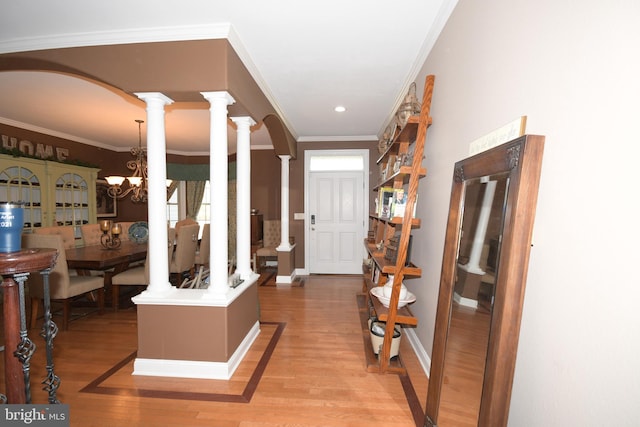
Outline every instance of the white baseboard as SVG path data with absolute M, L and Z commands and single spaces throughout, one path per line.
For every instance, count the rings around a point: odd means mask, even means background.
M 403 332 L 411 345 L 428 379 L 429 378 L 430 372 L 430 365 L 431 363 L 430 358 L 422 345 L 419 340 L 413 328 L 403 328 Z
M 205 379 L 212 379 L 229 380 L 243 359 L 252 344 L 260 333 L 260 329 L 259 322 L 256 322 L 238 348 L 227 362 L 211 362 L 182 360 L 154 359 L 136 358 L 134 362 L 134 368 L 133 375 L 171 377 Z

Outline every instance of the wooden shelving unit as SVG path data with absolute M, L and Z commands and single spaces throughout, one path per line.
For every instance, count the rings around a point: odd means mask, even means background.
M 379 205 L 379 212 L 370 215 L 369 220 L 370 226 L 369 237 L 363 242 L 369 255 L 369 265 L 363 266 L 364 283 L 363 288 L 363 295 L 358 298 L 367 364 L 367 371 L 385 373 L 406 373 L 399 357 L 390 358 L 392 336 L 396 325 L 416 326 L 418 322 L 408 306 L 398 307 L 401 286 L 405 278 L 422 276 L 422 269 L 407 260 L 412 229 L 420 226 L 421 220 L 414 217 L 414 208 L 416 203 L 419 180 L 426 176 L 426 168 L 422 167 L 427 130 L 431 124 L 430 107 L 435 77 L 429 74 L 426 79 L 420 115 L 410 117 L 404 127 L 396 132 L 396 136 L 377 161 L 381 176 L 374 190 L 380 191 L 389 187 L 395 190 L 404 190 L 406 197 L 406 204 L 403 215 L 384 217 L 379 214 L 384 210 Z M 378 356 L 374 353 L 370 340 L 368 320 L 374 317 L 386 323 L 384 340 Z M 370 292 L 373 287 L 384 285 L 389 274 L 394 276 L 392 291 L 388 309 Z M 374 276 L 379 278 L 376 284 Z

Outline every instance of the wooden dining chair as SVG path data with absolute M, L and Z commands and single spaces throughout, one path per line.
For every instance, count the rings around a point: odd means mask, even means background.
M 198 242 L 199 224 L 195 224 L 182 226 L 177 235 L 175 248 L 170 265 L 170 273 L 180 275 L 180 282 L 183 277 L 192 277 L 195 269 L 195 260 Z
M 23 248 L 55 248 L 58 252 L 57 261 L 49 276 L 50 290 L 50 301 L 60 301 L 63 305 L 62 331 L 68 329 L 71 312 L 71 302 L 75 299 L 92 292 L 97 292 L 97 302 L 99 313 L 102 314 L 104 309 L 104 278 L 100 276 L 70 276 L 67 265 L 66 254 L 62 236 L 58 235 L 36 234 L 23 234 Z M 31 300 L 31 319 L 30 324 L 31 328 L 35 327 L 40 303 L 44 298 L 43 280 L 41 274 L 31 274 L 28 279 L 29 293 Z
M 196 254 L 195 261 L 195 265 L 196 269 L 200 266 L 208 266 L 209 262 L 210 252 L 210 224 L 208 223 L 203 225 L 202 235 Z

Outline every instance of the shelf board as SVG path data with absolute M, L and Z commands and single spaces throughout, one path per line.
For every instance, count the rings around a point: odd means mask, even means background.
M 408 165 L 402 165 L 398 171 L 387 177 L 382 181 L 377 184 L 373 189 L 375 191 L 382 187 L 390 186 L 390 184 L 397 181 L 401 181 L 403 184 L 407 184 L 411 175 L 412 166 Z M 420 178 L 424 178 L 426 175 L 426 168 L 419 168 L 418 174 Z
M 381 252 L 377 251 L 377 247 L 374 245 L 376 252 L 369 251 L 372 258 L 378 267 L 383 273 L 390 274 L 396 274 L 396 266 L 389 261 L 385 259 Z M 410 265 L 404 267 L 403 270 L 405 276 L 411 276 L 420 277 L 422 274 L 422 269 L 412 264 L 408 264 Z
M 386 150 L 381 154 L 376 163 L 380 163 L 388 154 L 398 150 L 396 149 L 400 143 L 411 143 L 415 141 L 417 134 L 420 116 L 418 115 L 413 115 L 409 117 L 407 122 L 400 132 Z
M 388 218 L 379 217 L 374 213 L 370 213 L 369 216 L 370 219 L 378 220 L 382 222 L 389 223 L 397 225 L 401 225 L 404 224 L 404 217 L 399 216 Z M 417 228 L 421 226 L 421 220 L 418 218 L 412 218 L 411 226 Z
M 405 368 L 402 363 L 401 355 L 399 355 L 390 359 L 387 369 L 383 371 L 378 358 L 378 355 L 374 353 L 371 341 L 368 323 L 370 316 L 370 314 L 367 302 L 367 295 L 361 294 L 356 295 L 359 312 L 359 316 L 361 324 L 367 372 L 374 373 L 383 373 L 381 372 L 394 373 L 404 375 L 407 373 Z
M 377 316 L 380 321 L 387 321 L 388 317 L 389 309 L 383 306 L 377 298 L 370 298 L 370 291 L 375 285 L 370 279 L 366 278 L 365 279 L 366 286 L 369 297 L 368 297 L 372 303 Z M 418 320 L 410 310 L 408 305 L 398 309 L 395 323 L 398 324 L 417 326 Z
M 373 257 L 378 256 L 382 256 L 382 252 L 378 249 L 375 242 L 370 242 L 369 240 L 365 239 L 365 247 L 368 253 Z

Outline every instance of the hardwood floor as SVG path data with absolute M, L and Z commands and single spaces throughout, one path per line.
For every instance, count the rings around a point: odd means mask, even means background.
M 356 298 L 362 287 L 362 278 L 357 276 L 310 276 L 304 278 L 304 286 L 294 287 L 260 286 L 259 291 L 262 332 L 230 381 L 184 379 L 132 376 L 132 362 L 137 346 L 136 311 L 132 308 L 98 315 L 94 313 L 71 322 L 68 331 L 60 331 L 54 342 L 55 372 L 62 379 L 57 398 L 70 406 L 71 426 L 231 426 L 254 427 L 281 426 L 376 426 L 393 427 L 421 425 L 426 398 L 427 380 L 407 340 L 401 342 L 401 355 L 408 372 L 407 376 L 366 373 L 361 329 Z M 33 403 L 46 403 L 47 397 L 40 384 L 45 372 L 44 346 L 38 330 L 31 330 L 29 335 L 39 347 L 31 362 Z M 184 325 L 199 328 L 205 325 Z

